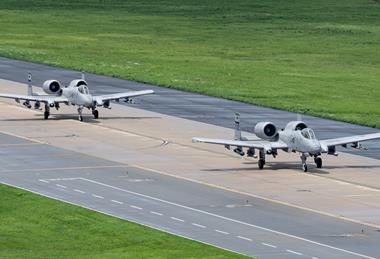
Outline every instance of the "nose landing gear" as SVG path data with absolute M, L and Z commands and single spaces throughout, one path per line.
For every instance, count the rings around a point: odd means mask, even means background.
M 307 158 L 305 154 L 303 154 L 301 155 L 302 167 L 303 171 L 306 172 L 308 171 L 308 167 L 306 162 Z

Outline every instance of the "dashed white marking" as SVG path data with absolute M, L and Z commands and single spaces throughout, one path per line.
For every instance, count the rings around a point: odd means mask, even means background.
M 226 235 L 230 234 L 227 232 L 215 229 L 216 232 Z
M 97 194 L 92 194 L 92 196 L 100 199 L 104 199 L 104 197 L 103 196 L 95 195 Z
M 320 259 L 317 257 L 312 257 L 312 259 Z
M 237 238 L 242 239 L 248 241 L 252 241 L 252 239 L 245 237 L 241 236 L 237 236 Z
M 262 245 L 267 246 L 273 248 L 277 248 L 277 246 L 271 244 L 265 243 L 261 243 Z
M 158 212 L 152 211 L 150 211 L 150 213 L 155 215 L 162 216 L 163 216 L 163 214 Z
M 177 221 L 184 222 L 184 220 L 174 217 L 169 217 L 172 219 Z
M 206 228 L 206 226 L 195 223 L 192 223 L 192 225 L 193 225 L 200 228 Z
M 82 194 L 83 194 L 87 193 L 83 191 L 78 189 L 74 189 L 74 191 Z
M 111 202 L 119 204 L 123 204 L 124 203 L 116 200 L 111 200 Z
M 45 183 L 50 183 L 48 181 L 41 179 L 38 180 Z
M 291 250 L 285 250 L 288 252 L 293 254 L 300 255 L 300 256 L 304 254 Z
M 142 210 L 142 208 L 141 207 L 133 206 L 135 205 L 130 205 L 130 207 L 135 209 Z
M 58 184 L 55 185 L 58 187 L 63 188 L 68 188 L 66 186 Z

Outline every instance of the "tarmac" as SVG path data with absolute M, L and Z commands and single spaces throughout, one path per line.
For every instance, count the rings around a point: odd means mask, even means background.
M 0 182 L 84 207 L 241 253 L 262 258 L 373 258 L 380 254 L 380 231 L 379 160 L 366 157 L 343 153 L 338 157 L 324 157 L 324 169 L 318 169 L 310 163 L 310 174 L 301 172 L 299 157 L 293 154 L 281 153 L 277 159 L 268 159 L 268 167 L 262 171 L 258 170 L 255 160 L 240 157 L 220 147 L 190 143 L 193 136 L 216 137 L 232 137 L 233 130 L 226 128 L 137 108 L 133 105 L 114 105 L 112 110 L 100 109 L 100 119 L 94 120 L 89 114 L 83 123 L 79 122 L 74 107 L 64 107 L 59 111 L 53 111 L 52 120 L 44 121 L 41 111 L 29 110 L 12 101 L 2 100 L 0 104 L 0 159 L 2 166 L 0 173 Z M 26 92 L 25 85 L 0 79 L 0 92 Z M 158 95 L 135 98 L 141 104 L 162 96 Z

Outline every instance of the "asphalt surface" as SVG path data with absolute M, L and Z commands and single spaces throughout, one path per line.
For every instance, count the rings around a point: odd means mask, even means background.
M 0 133 L 0 183 L 15 186 L 46 196 L 162 230 L 175 234 L 259 258 L 372 258 L 380 254 L 380 232 L 373 228 L 258 199 L 251 197 L 174 178 L 74 152 Z
M 225 127 L 232 128 L 233 124 L 234 113 L 238 111 L 241 115 L 242 130 L 252 132 L 254 126 L 257 122 L 264 121 L 272 121 L 280 128 L 284 128 L 287 122 L 297 119 L 297 115 L 293 113 L 251 105 L 233 101 L 174 90 L 147 84 L 138 83 L 131 81 L 90 74 L 86 74 L 86 80 L 88 81 L 90 90 L 93 94 L 105 94 L 118 92 L 128 90 L 140 90 L 151 89 L 155 90 L 156 95 L 135 99 L 134 107 L 148 110 L 160 113 L 189 119 Z M 0 58 L 0 78 L 20 82 L 26 82 L 27 78 L 27 72 L 30 71 L 33 75 L 33 85 L 41 85 L 45 80 L 52 79 L 57 79 L 62 83 L 68 85 L 71 80 L 81 76 L 79 72 L 43 65 L 20 61 L 4 58 Z M 378 130 L 366 127 L 308 116 L 302 116 L 303 120 L 312 128 L 314 129 L 318 138 L 323 139 L 378 132 Z M 357 154 L 363 156 L 380 159 L 380 140 L 364 142 L 364 144 L 369 150 L 365 151 L 339 148 L 345 152 Z

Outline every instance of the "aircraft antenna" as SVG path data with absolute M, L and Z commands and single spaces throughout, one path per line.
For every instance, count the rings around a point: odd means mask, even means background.
M 302 121 L 302 114 L 301 113 L 297 113 L 297 121 Z
M 81 74 L 81 79 L 85 81 L 85 75 L 83 71 Z

